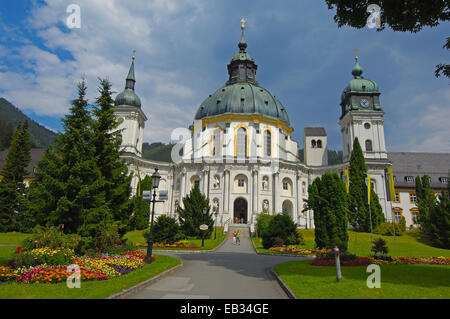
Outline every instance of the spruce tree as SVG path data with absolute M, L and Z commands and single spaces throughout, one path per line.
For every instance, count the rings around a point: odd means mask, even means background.
M 133 197 L 132 201 L 133 203 L 133 214 L 130 221 L 130 230 L 135 229 L 140 230 L 148 228 L 149 226 L 150 203 L 146 202 L 142 200 L 142 191 L 151 191 L 152 189 L 151 177 L 147 175 L 141 182 L 140 193 Z
M 96 104 L 93 112 L 97 120 L 94 124 L 94 137 L 93 141 L 95 149 L 95 157 L 103 179 L 103 190 L 107 205 L 112 213 L 113 217 L 119 228 L 119 232 L 121 235 L 125 233 L 128 227 L 133 208 L 132 201 L 130 200 L 131 190 L 131 176 L 128 175 L 128 168 L 124 160 L 120 159 L 121 151 L 121 143 L 120 130 L 117 129 L 118 123 L 114 114 L 114 102 L 111 96 L 112 92 L 110 82 L 106 79 L 99 79 L 100 83 L 98 90 L 99 96 L 96 100 Z
M 430 185 L 428 176 L 426 174 L 421 178 L 420 176 L 416 176 L 416 187 L 417 205 L 419 212 L 418 216 L 422 234 L 426 238 L 430 239 L 433 237 L 433 233 L 430 215 L 432 211 L 436 205 L 436 199 Z
M 349 171 L 350 186 L 349 187 L 349 205 L 348 218 L 351 224 L 357 231 L 370 232 L 372 223 L 372 229 L 376 228 L 380 223 L 384 221 L 384 215 L 378 197 L 371 187 L 370 212 L 369 209 L 369 205 L 367 202 L 367 185 L 365 184 L 365 180 L 367 172 L 367 167 L 365 163 L 364 155 L 359 142 L 358 138 L 355 138 L 350 160 Z
M 183 202 L 184 208 L 178 207 L 177 211 L 181 228 L 182 228 L 184 234 L 188 236 L 196 236 L 201 239 L 202 232 L 199 228 L 202 223 L 208 225 L 208 230 L 204 232 L 205 238 L 209 238 L 213 230 L 214 221 L 210 212 L 210 208 L 209 201 L 200 191 L 198 185 L 195 185 L 190 194 L 183 198 Z M 206 209 L 207 213 L 204 217 L 203 210 L 205 207 Z
M 79 233 L 86 237 L 94 235 L 91 225 L 99 227 L 103 219 L 97 216 L 107 214 L 109 210 L 107 206 L 103 189 L 103 183 L 101 172 L 96 163 L 92 129 L 93 123 L 88 110 L 88 103 L 85 97 L 87 88 L 84 80 L 78 84 L 78 98 L 73 100 L 70 112 L 63 120 L 63 132 L 59 134 L 55 144 L 47 150 L 36 171 L 36 178 L 31 187 L 30 192 L 31 212 L 26 219 L 26 223 L 30 228 L 35 223 L 61 226 L 65 233 Z M 99 218 L 93 218 L 90 214 L 93 214 Z
M 25 207 L 24 202 L 24 196 L 26 196 L 26 191 L 24 183 L 24 177 L 29 173 L 25 170 L 30 161 L 30 135 L 28 129 L 28 123 L 26 120 L 23 125 L 19 124 L 15 132 L 6 158 L 6 162 L 1 172 L 3 177 L 0 183 L 0 232 L 18 230 L 18 221 Z
M 450 200 L 449 196 L 450 192 L 450 187 L 447 193 L 443 190 L 439 196 L 439 200 L 434 207 L 430 209 L 429 224 L 429 239 L 433 246 L 450 249 Z
M 348 237 L 347 200 L 348 200 L 345 186 L 343 182 L 336 173 L 326 173 L 320 178 L 316 178 L 310 188 L 308 194 L 308 208 L 313 209 L 314 213 L 315 235 L 316 246 L 319 248 L 331 248 L 337 245 L 341 251 L 346 251 L 348 246 Z

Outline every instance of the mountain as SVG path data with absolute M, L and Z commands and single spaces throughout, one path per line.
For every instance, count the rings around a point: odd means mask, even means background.
M 176 144 L 164 144 L 160 142 L 153 143 L 151 144 L 144 142 L 142 148 L 142 157 L 146 159 L 165 162 L 172 162 L 171 157 L 171 153 L 172 147 Z
M 28 117 L 24 114 L 15 106 L 5 99 L 0 97 L 0 124 L 3 128 L 7 127 L 9 122 L 12 126 L 13 130 L 15 130 L 19 122 L 23 123 L 26 119 L 28 121 L 30 134 L 31 135 L 32 145 L 33 148 L 46 148 L 53 143 L 54 139 L 57 135 L 57 134 L 44 127 Z M 9 134 L 8 130 L 4 129 L 5 130 L 0 130 L 0 140 L 4 140 L 5 134 Z M 2 145 L 6 147 L 10 145 Z

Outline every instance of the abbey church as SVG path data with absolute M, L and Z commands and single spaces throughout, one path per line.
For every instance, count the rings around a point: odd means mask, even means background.
M 324 127 L 305 127 L 303 139 L 304 151 L 304 163 L 300 162 L 298 155 L 298 143 L 291 138 L 294 127 L 283 104 L 257 81 L 257 64 L 248 51 L 243 26 L 241 39 L 238 44 L 238 51 L 227 65 L 228 79 L 225 84 L 207 97 L 199 106 L 192 123 L 186 123 L 186 137 L 183 141 L 182 153 L 177 153 L 172 163 L 152 161 L 142 158 L 143 132 L 147 118 L 141 108 L 141 102 L 135 91 L 134 57 L 127 77 L 124 91 L 115 97 L 115 113 L 123 130 L 122 135 L 124 158 L 129 165 L 129 170 L 133 175 L 132 186 L 135 193 L 138 182 L 138 171 L 141 179 L 146 175 L 152 175 L 156 167 L 162 176 L 158 190 L 167 192 L 168 200 L 156 204 L 155 215 L 166 214 L 176 218 L 176 207 L 183 204 L 182 200 L 196 184 L 207 197 L 218 226 L 236 223 L 245 224 L 254 229 L 257 215 L 264 212 L 270 214 L 287 213 L 300 228 L 314 228 L 312 212 L 304 211 L 308 186 L 316 178 L 327 172 L 338 173 L 341 177 L 348 168 L 354 139 L 358 138 L 364 153 L 373 188 L 377 194 L 387 220 L 405 216 L 409 227 L 414 224 L 414 205 L 402 208 L 400 199 L 402 190 L 409 195 L 412 191 L 403 185 L 391 202 L 386 182 L 387 167 L 393 166 L 396 175 L 396 165 L 403 165 L 401 153 L 387 153 L 383 118 L 385 113 L 380 102 L 380 91 L 376 82 L 363 77 L 363 69 L 357 60 L 351 72 L 352 77 L 342 93 L 340 100 L 341 116 L 338 120 L 342 136 L 343 164 L 329 166 L 327 159 L 327 133 Z M 445 177 L 450 159 L 449 154 L 435 154 L 434 178 Z M 446 188 L 447 180 L 436 187 Z M 396 177 L 406 173 L 399 170 Z M 426 155 L 421 161 L 428 162 Z M 405 153 L 410 155 L 423 153 Z

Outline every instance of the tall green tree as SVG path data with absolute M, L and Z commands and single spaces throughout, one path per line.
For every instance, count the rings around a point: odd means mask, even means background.
M 0 182 L 0 231 L 5 231 L 18 230 L 18 221 L 21 213 L 25 207 L 23 202 L 27 191 L 24 184 L 24 178 L 27 174 L 26 168 L 30 161 L 30 135 L 28 129 L 28 123 L 26 120 L 23 125 L 19 124 L 15 132 L 6 158 L 6 162 L 1 172 L 3 178 Z
M 182 229 L 184 234 L 188 236 L 195 236 L 201 239 L 202 232 L 199 228 L 202 223 L 208 225 L 208 230 L 204 234 L 205 238 L 209 238 L 213 230 L 214 221 L 210 212 L 210 208 L 209 201 L 200 191 L 198 185 L 195 185 L 187 196 L 183 200 L 183 208 L 179 207 L 177 209 L 180 225 Z M 206 208 L 206 216 L 204 216 L 203 211 L 204 208 Z
M 5 119 L 3 118 L 1 119 L 0 120 L 0 151 L 9 148 L 13 138 L 14 134 L 14 129 L 11 123 Z
M 93 122 L 88 109 L 88 102 L 85 97 L 87 88 L 84 79 L 78 85 L 78 97 L 72 101 L 72 105 L 69 113 L 63 120 L 63 130 L 59 135 L 54 146 L 48 149 L 36 170 L 36 178 L 30 188 L 30 213 L 26 216 L 24 224 L 31 228 L 36 224 L 45 224 L 63 227 L 64 233 L 79 233 L 85 236 L 95 235 L 95 227 L 101 227 L 102 216 L 110 214 L 110 210 L 105 199 L 102 175 L 95 158 L 95 148 L 93 144 L 94 137 L 92 131 Z M 93 218 L 92 215 L 101 216 L 97 218 Z
M 428 175 L 425 175 L 421 178 L 420 176 L 416 176 L 415 182 L 416 184 L 417 208 L 418 206 L 419 213 L 418 217 L 422 232 L 425 237 L 430 237 L 431 235 L 429 232 L 431 231 L 430 218 L 430 211 L 435 207 L 436 203 L 436 199 L 430 185 L 429 179 Z
M 133 213 L 130 221 L 130 225 L 129 229 L 135 229 L 140 230 L 148 228 L 149 226 L 150 203 L 146 202 L 142 200 L 142 191 L 151 191 L 152 187 L 151 176 L 146 175 L 144 179 L 140 183 L 141 187 L 140 188 L 140 194 L 136 194 L 132 199 L 133 205 Z
M 349 190 L 349 210 L 348 215 L 349 221 L 354 228 L 358 231 L 370 232 L 371 228 L 375 229 L 380 223 L 384 221 L 384 217 L 378 196 L 371 190 L 370 212 L 369 209 L 369 205 L 367 201 L 367 185 L 365 184 L 365 180 L 367 172 L 367 167 L 365 163 L 364 155 L 359 142 L 358 138 L 355 138 L 350 159 L 349 174 L 350 183 Z
M 321 178 L 317 177 L 309 188 L 308 195 L 307 206 L 314 211 L 315 237 L 316 246 L 319 248 L 331 248 L 337 245 L 341 251 L 346 251 L 348 247 L 348 225 L 347 212 L 348 198 L 345 186 L 343 182 L 336 173 L 325 173 Z
M 430 228 L 428 232 L 430 241 L 434 246 L 443 248 L 450 249 L 450 200 L 449 196 L 450 192 L 450 186 L 446 193 L 443 190 L 439 196 L 439 200 L 436 204 L 430 211 L 429 217 L 430 221 L 428 227 Z
M 100 83 L 98 90 L 99 96 L 96 100 L 93 112 L 97 120 L 94 122 L 93 129 L 94 135 L 93 142 L 97 164 L 100 169 L 104 184 L 103 187 L 104 195 L 108 205 L 119 228 L 119 233 L 124 234 L 127 229 L 133 209 L 132 201 L 130 200 L 131 190 L 131 177 L 128 173 L 128 168 L 124 160 L 120 158 L 121 152 L 121 132 L 117 129 L 119 125 L 114 114 L 114 102 L 112 98 L 111 83 L 106 79 L 99 79 Z

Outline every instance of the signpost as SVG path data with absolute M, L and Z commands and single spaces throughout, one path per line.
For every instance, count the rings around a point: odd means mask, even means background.
M 202 224 L 201 226 L 200 224 L 200 229 L 202 232 L 202 247 L 204 247 L 204 233 L 207 229 L 208 231 L 208 225 L 204 224 Z

